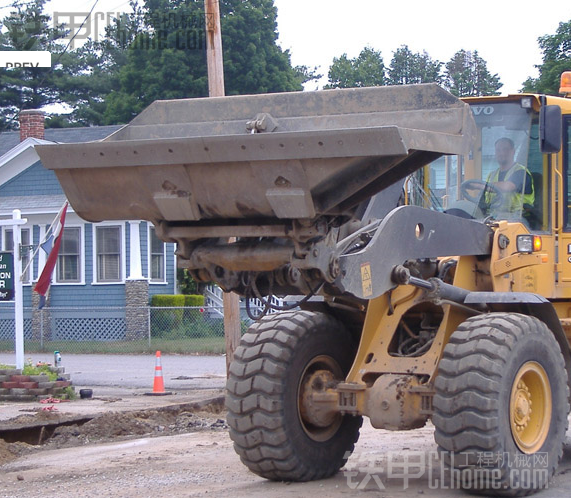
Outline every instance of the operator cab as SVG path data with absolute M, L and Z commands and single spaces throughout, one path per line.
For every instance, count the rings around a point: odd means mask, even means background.
M 540 149 L 539 116 L 533 97 L 525 96 L 514 96 L 501 99 L 465 99 L 470 105 L 477 127 L 473 150 L 462 156 L 443 156 L 429 165 L 429 178 L 427 187 L 440 210 L 458 216 L 482 220 L 503 220 L 523 222 L 532 231 L 543 231 L 548 229 L 549 211 L 544 203 L 548 165 Z

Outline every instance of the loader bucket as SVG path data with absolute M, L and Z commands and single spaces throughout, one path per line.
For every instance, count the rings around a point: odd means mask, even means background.
M 195 238 L 240 235 L 241 226 L 273 226 L 281 220 L 314 220 L 320 217 L 350 217 L 358 204 L 441 155 L 467 153 L 475 130 L 469 107 L 435 84 L 400 86 L 163 101 L 156 101 L 130 123 L 102 141 L 85 143 L 36 146 L 43 164 L 55 172 L 74 210 L 86 220 L 149 220 L 156 224 L 197 227 Z

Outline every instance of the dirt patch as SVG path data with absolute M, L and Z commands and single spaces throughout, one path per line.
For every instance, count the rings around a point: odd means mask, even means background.
M 0 466 L 13 460 L 17 458 L 18 454 L 13 451 L 15 445 L 4 442 L 6 441 L 0 439 Z
M 40 409 L 35 409 L 33 414 L 24 414 L 1 423 L 2 427 L 7 428 L 11 427 L 26 426 L 37 425 L 41 423 L 59 423 L 63 416 L 58 412 L 43 411 Z
M 126 440 L 144 436 L 149 437 L 167 436 L 202 431 L 224 431 L 228 430 L 222 405 L 218 400 L 211 403 L 191 404 L 154 409 L 124 412 L 106 412 L 85 423 L 69 424 L 59 426 L 39 445 L 32 445 L 24 443 L 8 443 L 0 438 L 0 466 L 30 452 L 80 446 L 92 443 Z M 9 421 L 12 426 L 34 425 L 40 422 L 58 423 L 60 414 L 47 412 L 38 412 L 33 415 L 22 415 Z
M 227 430 L 228 426 L 219 413 L 213 413 L 205 411 L 195 413 L 184 410 L 178 412 L 158 410 L 146 410 L 142 411 L 117 413 L 113 412 L 104 414 L 82 425 L 59 426 L 43 446 L 49 449 L 69 447 L 98 442 L 116 441 L 144 436 L 148 437 L 173 435 L 204 430 Z

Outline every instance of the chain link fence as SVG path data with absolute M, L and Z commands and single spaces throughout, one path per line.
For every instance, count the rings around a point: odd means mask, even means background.
M 57 307 L 38 309 L 24 308 L 24 343 L 25 353 L 34 353 L 59 351 L 63 353 L 150 353 L 159 350 L 165 353 L 208 354 L 225 353 L 224 323 L 223 308 L 218 306 L 170 308 L 160 307 Z M 14 352 L 15 330 L 14 307 L 0 307 L 0 352 Z M 252 321 L 242 309 L 241 320 L 241 328 L 243 334 Z

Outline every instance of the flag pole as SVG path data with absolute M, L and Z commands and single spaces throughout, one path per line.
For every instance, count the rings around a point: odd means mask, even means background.
M 43 238 L 34 250 L 25 268 L 23 268 L 21 278 L 23 278 L 23 276 L 26 272 L 32 263 L 33 263 L 34 259 L 42 245 L 47 241 L 50 235 L 53 230 L 54 224 L 60 219 L 62 211 L 68 202 L 67 200 L 62 206 L 58 212 L 56 216 L 46 231 Z
M 23 295 L 22 272 L 21 247 L 21 225 L 15 223 L 13 229 L 14 265 L 14 273 L 16 277 L 14 284 L 15 314 L 15 343 L 16 365 L 16 369 L 23 369 L 24 365 L 24 344 L 23 321 Z M 14 221 L 21 220 L 21 211 L 16 208 L 13 212 L 13 217 Z

